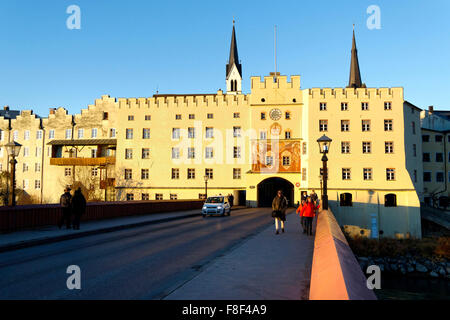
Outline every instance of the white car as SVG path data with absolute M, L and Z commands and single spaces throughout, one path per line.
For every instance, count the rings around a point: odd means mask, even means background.
M 208 215 L 220 215 L 224 216 L 227 214 L 229 217 L 231 212 L 231 207 L 228 201 L 227 197 L 221 196 L 216 196 L 212 197 L 208 197 L 203 206 L 202 211 L 202 216 L 205 217 Z

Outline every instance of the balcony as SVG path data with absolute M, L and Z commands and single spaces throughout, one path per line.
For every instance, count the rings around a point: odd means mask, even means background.
M 113 165 L 117 162 L 115 157 L 99 157 L 95 158 L 50 158 L 50 165 L 65 166 L 94 166 Z

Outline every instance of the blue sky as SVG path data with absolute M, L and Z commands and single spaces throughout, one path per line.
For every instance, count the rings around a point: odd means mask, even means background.
M 158 87 L 160 93 L 214 93 L 220 88 L 225 90 L 225 65 L 228 58 L 233 16 L 235 17 L 239 55 L 243 65 L 243 92 L 249 92 L 249 76 L 263 76 L 274 70 L 273 61 L 273 30 L 276 23 L 278 31 L 278 71 L 285 75 L 298 74 L 302 76 L 302 88 L 321 87 L 342 87 L 347 85 L 350 59 L 352 24 L 356 23 L 357 41 L 362 78 L 368 87 L 404 87 L 406 99 L 422 108 L 432 105 L 437 109 L 450 109 L 450 0 L 417 1 L 413 0 L 383 1 L 379 0 L 303 1 L 298 0 L 220 1 L 165 1 L 133 0 L 123 1 L 101 0 L 1 0 L 0 8 L 0 104 L 19 109 L 31 109 L 43 116 L 48 116 L 48 108 L 63 106 L 73 113 L 77 113 L 103 94 L 119 97 L 148 97 L 153 95 Z M 74 4 L 81 8 L 81 30 L 66 29 L 67 7 Z M 369 30 L 365 24 L 369 16 L 366 11 L 370 5 L 378 5 L 381 10 L 381 30 Z

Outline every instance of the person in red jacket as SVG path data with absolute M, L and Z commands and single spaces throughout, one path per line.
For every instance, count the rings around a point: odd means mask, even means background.
M 312 223 L 313 219 L 315 216 L 316 210 L 319 208 L 312 201 L 311 197 L 308 196 L 306 202 L 302 207 L 297 209 L 297 213 L 300 213 L 300 218 L 301 216 L 304 220 L 304 232 L 308 235 L 312 235 Z

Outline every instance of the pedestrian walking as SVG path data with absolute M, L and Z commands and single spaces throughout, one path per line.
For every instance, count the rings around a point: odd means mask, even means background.
M 281 190 L 279 190 L 272 203 L 272 216 L 275 220 L 275 226 L 277 236 L 279 233 L 279 229 L 278 224 L 280 223 L 283 234 L 285 232 L 284 229 L 286 218 L 286 210 L 288 205 L 288 201 Z
M 234 204 L 234 196 L 231 194 L 229 194 L 228 198 L 230 206 L 230 210 Z
M 84 196 L 81 191 L 81 190 L 80 186 L 75 192 L 75 193 L 72 199 L 72 209 L 74 217 L 73 225 L 73 229 L 75 230 L 79 230 L 80 228 L 80 222 L 81 216 L 85 213 L 86 207 L 86 200 Z
M 62 229 L 61 228 L 65 221 L 66 225 L 66 228 L 69 229 L 71 228 L 71 203 L 72 197 L 70 193 L 71 188 L 67 187 L 66 187 L 63 194 L 62 194 L 60 198 L 61 212 L 61 216 L 58 225 L 59 229 Z
M 316 194 L 314 189 L 312 189 L 312 191 L 310 195 L 312 202 L 312 203 L 316 203 L 314 202 L 318 201 L 318 195 Z
M 311 197 L 308 197 L 307 200 L 306 204 L 301 208 L 300 213 L 303 218 L 304 216 L 304 225 L 305 229 L 304 232 L 308 235 L 312 235 L 312 226 L 313 218 L 315 217 L 315 213 L 317 209 L 313 202 L 312 201 Z
M 301 212 L 302 212 L 302 208 L 306 205 L 306 197 L 301 203 L 297 209 L 296 212 L 296 214 L 298 214 L 301 220 L 301 224 L 303 232 L 304 233 L 306 233 L 305 223 L 305 219 Z

